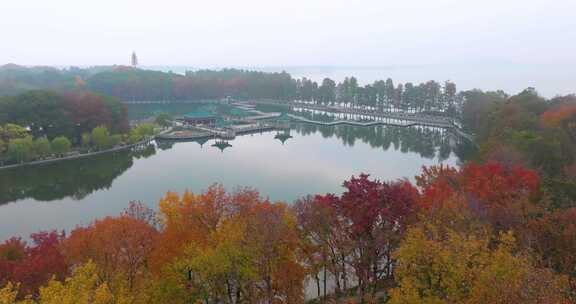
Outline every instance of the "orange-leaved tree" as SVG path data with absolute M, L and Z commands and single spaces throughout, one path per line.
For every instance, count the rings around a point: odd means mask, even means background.
M 156 301 L 177 300 L 183 302 L 201 300 L 211 303 L 242 303 L 246 302 L 283 303 L 299 303 L 302 298 L 302 284 L 304 272 L 297 255 L 299 242 L 295 218 L 290 209 L 281 203 L 272 203 L 261 198 L 257 191 L 246 188 L 229 193 L 220 185 L 216 184 L 199 194 L 187 192 L 180 196 L 174 193 L 168 193 L 160 202 L 160 218 L 163 228 L 153 258 L 155 271 L 161 278 L 154 296 Z
M 541 124 L 545 127 L 550 128 L 557 128 L 561 130 L 566 133 L 574 144 L 576 144 L 576 103 L 572 103 L 568 104 L 564 104 L 553 108 L 543 113 L 540 117 Z
M 117 295 L 125 293 L 130 293 L 136 295 L 143 289 L 150 275 L 149 266 L 151 252 L 154 248 L 158 232 L 153 226 L 146 222 L 126 215 L 115 217 L 108 217 L 98 220 L 87 226 L 74 229 L 64 244 L 67 256 L 70 262 L 76 266 L 90 261 L 94 262 L 99 280 L 106 283 L 109 288 Z

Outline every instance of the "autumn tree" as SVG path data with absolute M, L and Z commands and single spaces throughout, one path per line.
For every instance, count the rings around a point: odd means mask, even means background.
M 160 217 L 161 223 L 164 227 L 159 242 L 158 251 L 155 252 L 154 265 L 156 270 L 160 270 L 162 266 L 179 256 L 183 253 L 186 246 L 191 242 L 202 244 L 206 243 L 208 235 L 219 225 L 229 211 L 230 206 L 227 204 L 229 197 L 222 186 L 213 185 L 207 189 L 204 193 L 196 195 L 190 192 L 186 192 L 181 196 L 175 193 L 169 192 L 159 201 Z
M 154 247 L 158 231 L 148 223 L 142 220 L 125 215 L 116 217 L 107 217 L 103 219 L 94 221 L 91 225 L 74 229 L 64 244 L 66 249 L 67 256 L 71 263 L 76 265 L 93 261 L 97 268 L 98 277 L 102 282 L 106 282 L 114 294 L 119 294 L 125 291 L 133 292 L 142 288 L 149 276 L 149 256 Z
M 86 91 L 57 92 L 41 90 L 27 92 L 5 100 L 0 100 L 0 111 L 4 115 L 0 115 L 0 124 L 17 124 L 29 128 L 33 136 L 37 137 L 46 136 L 50 139 L 59 136 L 66 136 L 74 142 L 79 142 L 82 133 L 89 132 L 98 125 L 105 125 L 114 132 L 121 133 L 128 131 L 128 124 L 126 108 L 117 99 L 99 95 Z
M 47 283 L 50 279 L 63 280 L 68 271 L 68 265 L 64 256 L 59 247 L 65 235 L 54 232 L 40 232 L 30 236 L 32 240 L 32 244 L 30 247 L 18 239 L 10 239 L 0 246 L 0 286 L 9 282 L 20 285 L 20 295 L 31 295 L 36 296 L 40 287 Z
M 548 111 L 542 114 L 541 119 L 542 124 L 547 127 L 558 128 L 567 134 L 572 141 L 572 142 L 576 144 L 576 103 L 574 104 L 568 104 L 559 106 Z
M 429 209 L 434 207 L 455 196 L 463 198 L 461 202 L 476 212 L 477 216 L 488 222 L 499 231 L 525 226 L 533 215 L 538 211 L 538 207 L 533 200 L 537 197 L 540 184 L 540 179 L 536 172 L 515 165 L 507 167 L 498 163 L 491 163 L 481 164 L 469 163 L 458 169 L 440 166 L 423 169 L 423 174 L 415 178 L 421 191 L 421 205 Z
M 525 253 L 516 251 L 513 233 L 501 233 L 495 247 L 489 233 L 484 230 L 477 230 L 473 232 L 456 231 L 450 228 L 439 229 L 438 225 L 431 223 L 410 229 L 395 254 L 399 261 L 395 271 L 399 286 L 391 291 L 390 304 L 407 303 L 554 303 L 568 303 L 566 292 L 568 287 L 565 277 L 557 275 L 549 270 L 536 267 Z
M 86 264 L 80 265 L 76 268 L 72 276 L 67 278 L 64 282 L 52 280 L 44 287 L 40 288 L 39 304 L 112 304 L 129 303 L 130 298 L 114 297 L 106 282 L 102 281 L 97 274 L 97 266 L 91 262 L 87 262 Z
M 13 304 L 17 303 L 18 285 L 15 286 L 10 282 L 4 286 L 0 284 L 0 304 Z
M 162 229 L 157 213 L 151 208 L 139 201 L 131 201 L 121 214 L 122 216 L 126 216 L 131 218 L 137 220 L 144 222 L 158 230 Z
M 316 203 L 331 209 L 335 218 L 330 224 L 331 228 L 339 231 L 329 232 L 330 237 L 337 237 L 329 241 L 333 244 L 346 244 L 335 246 L 350 249 L 337 253 L 344 256 L 337 259 L 353 268 L 353 276 L 358 282 L 359 295 L 363 299 L 368 291 L 368 286 L 373 286 L 372 293 L 376 292 L 382 279 L 391 279 L 394 260 L 391 254 L 398 245 L 407 226 L 411 221 L 418 209 L 416 197 L 417 191 L 408 181 L 384 182 L 369 179 L 368 175 L 363 174 L 358 177 L 353 177 L 348 181 L 344 182 L 345 192 L 339 197 L 331 194 L 315 197 Z M 334 245 L 327 245 L 323 239 L 313 239 L 326 232 L 319 231 L 309 233 L 312 243 L 319 246 L 320 250 L 334 250 Z M 346 282 L 347 266 L 334 268 L 333 272 L 339 281 L 342 274 Z M 301 225 L 305 229 L 311 225 L 306 222 L 306 217 L 301 215 Z M 326 251 L 319 254 L 326 255 Z
M 64 105 L 69 109 L 69 114 L 72 119 L 73 124 L 80 127 L 82 132 L 88 131 L 102 125 L 110 127 L 112 126 L 112 116 L 110 111 L 103 99 L 103 97 L 86 91 L 76 91 L 72 92 L 67 92 L 63 94 Z
M 266 303 L 301 303 L 303 299 L 303 286 L 304 272 L 297 258 L 298 236 L 296 230 L 296 219 L 285 204 L 273 204 L 266 201 L 255 205 L 246 218 L 248 222 L 247 233 L 247 242 L 250 248 L 256 252 L 255 264 L 259 280 L 252 288 L 257 289 L 257 299 Z
M 9 281 L 14 280 L 14 272 L 16 267 L 25 259 L 27 254 L 26 249 L 26 243 L 19 238 L 10 238 L 0 245 L 0 286 L 6 285 Z
M 348 266 L 345 259 L 349 255 L 347 241 L 342 231 L 338 229 L 339 225 L 334 209 L 329 206 L 322 204 L 312 196 L 307 196 L 296 201 L 293 207 L 297 217 L 300 236 L 300 250 L 301 258 L 306 266 L 307 273 L 316 283 L 317 295 L 318 299 L 322 296 L 326 298 L 328 290 L 329 273 L 336 284 L 336 294 L 347 289 L 348 280 L 346 275 L 348 271 Z
M 200 195 L 187 192 L 181 197 L 174 193 L 169 193 L 160 201 L 160 218 L 164 229 L 160 235 L 159 244 L 154 256 L 155 267 L 165 282 L 159 284 L 166 296 L 196 300 L 201 299 L 209 303 L 240 303 L 244 302 L 283 303 L 299 303 L 302 298 L 302 281 L 304 273 L 297 259 L 298 241 L 295 218 L 284 204 L 274 204 L 260 198 L 258 192 L 248 189 L 243 189 L 230 193 L 226 192 L 221 185 L 213 185 Z
M 555 270 L 560 273 L 568 275 L 570 279 L 573 299 L 576 299 L 576 263 L 576 257 L 574 253 L 576 250 L 576 207 L 564 210 L 561 209 L 547 214 L 543 217 L 535 220 L 530 223 L 530 230 L 533 236 L 532 247 L 541 259 L 542 265 Z
M 183 299 L 188 298 L 192 301 L 197 300 L 202 300 L 212 303 L 241 303 L 252 299 L 253 286 L 249 283 L 257 281 L 257 275 L 255 269 L 255 252 L 248 250 L 244 241 L 246 230 L 245 224 L 233 221 L 227 221 L 219 228 L 210 234 L 208 245 L 201 247 L 192 243 L 185 249 L 183 254 L 172 262 L 169 267 L 170 271 L 165 271 L 162 276 L 176 278 L 178 286 L 190 286 L 180 297 L 173 295 L 163 297 L 164 299 L 176 297 Z M 182 274 L 174 277 L 174 272 Z

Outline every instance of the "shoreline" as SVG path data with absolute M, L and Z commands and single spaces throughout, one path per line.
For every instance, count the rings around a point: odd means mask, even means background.
M 38 160 L 23 163 L 8 165 L 0 166 L 0 171 L 4 170 L 8 170 L 22 167 L 44 165 L 62 161 L 77 159 L 85 158 L 93 156 L 121 151 L 133 148 L 137 146 L 145 144 L 150 142 L 155 139 L 159 136 L 171 130 L 172 129 L 165 130 L 156 135 L 142 140 L 137 143 L 119 146 L 104 150 L 92 152 L 78 154 L 55 158 L 50 159 Z
M 17 164 L 8 165 L 0 167 L 0 170 L 7 170 L 21 167 L 41 165 L 53 163 L 61 161 L 84 158 L 93 156 L 103 154 L 121 151 L 129 149 L 134 147 L 140 145 L 147 143 L 154 140 L 155 136 L 151 138 L 134 144 L 120 146 L 105 150 L 71 155 L 57 158 L 49 159 L 39 160 Z

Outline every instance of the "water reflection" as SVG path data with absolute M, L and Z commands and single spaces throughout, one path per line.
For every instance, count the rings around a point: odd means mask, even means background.
M 435 159 L 443 161 L 449 158 L 451 153 L 454 153 L 459 159 L 464 160 L 469 158 L 474 152 L 473 146 L 457 134 L 449 129 L 416 126 L 410 127 L 386 127 L 382 126 L 366 127 L 359 127 L 343 125 L 333 126 L 329 127 L 309 124 L 296 124 L 294 128 L 299 133 L 303 135 L 307 135 L 319 132 L 325 138 L 335 137 L 341 140 L 342 144 L 348 146 L 354 146 L 357 140 L 368 144 L 373 148 L 379 148 L 385 151 L 390 149 L 399 150 L 404 153 L 411 152 L 418 153 L 421 157 L 429 159 Z
M 36 201 L 53 201 L 65 199 L 82 200 L 97 191 L 111 188 L 113 181 L 132 167 L 135 159 L 147 158 L 155 154 L 174 149 L 174 145 L 191 144 L 171 141 L 160 141 L 134 150 L 100 155 L 88 158 L 61 162 L 48 165 L 0 171 L 0 205 L 25 199 L 32 199 Z M 474 151 L 471 145 L 448 129 L 424 127 L 387 127 L 383 126 L 361 127 L 343 125 L 333 126 L 323 126 L 293 122 L 289 129 L 273 132 L 269 140 L 264 141 L 264 145 L 276 145 L 280 143 L 288 148 L 292 145 L 301 143 L 305 138 L 319 138 L 307 149 L 312 153 L 318 153 L 312 150 L 324 149 L 321 138 L 338 140 L 344 147 L 352 147 L 358 144 L 368 145 L 371 149 L 385 151 L 398 151 L 402 153 L 415 153 L 424 159 L 430 159 L 436 163 L 444 161 L 455 155 L 461 160 L 468 159 Z M 195 141 L 200 147 L 206 159 L 215 158 L 209 150 L 218 149 L 224 154 L 234 153 L 239 145 L 249 144 L 240 138 L 229 142 L 212 139 L 204 139 Z M 210 165 L 202 163 L 196 166 L 195 170 L 211 169 L 215 172 L 219 170 L 225 174 L 232 174 L 238 169 L 218 163 Z M 342 155 L 344 161 L 349 162 L 350 167 L 359 168 L 353 153 L 347 156 Z M 180 174 L 186 174 L 183 169 L 173 168 L 169 165 L 161 165 L 164 170 L 176 170 Z M 290 161 L 302 162 L 306 156 L 293 154 Z M 211 178 L 210 182 L 219 181 L 217 176 Z M 253 156 L 262 159 L 269 155 Z M 320 172 L 324 172 L 325 168 L 316 168 Z M 149 164 L 154 167 L 159 164 Z M 207 166 L 214 166 L 211 168 L 203 168 Z M 370 157 L 375 158 L 378 153 Z
M 279 131 L 278 131 L 274 137 L 274 139 L 276 139 L 280 141 L 283 145 L 287 142 L 286 141 L 294 137 L 290 134 L 290 129 L 285 129 L 287 130 Z
M 133 159 L 148 158 L 156 153 L 156 148 L 152 143 L 132 150 L 99 155 L 87 158 L 65 161 L 41 166 L 25 167 L 0 171 L 0 183 L 2 190 L 0 194 L 0 204 L 31 198 L 38 201 L 50 201 L 68 198 L 75 200 L 81 200 L 96 191 L 110 188 L 114 179 L 121 175 L 133 165 Z

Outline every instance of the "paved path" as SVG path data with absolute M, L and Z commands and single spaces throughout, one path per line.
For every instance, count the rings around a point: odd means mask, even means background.
M 455 127 L 451 124 L 446 122 L 428 122 L 424 121 L 420 122 L 400 121 L 377 121 L 363 122 L 351 120 L 339 120 L 328 122 L 317 121 L 308 119 L 298 116 L 292 114 L 288 114 L 288 116 L 296 120 L 307 123 L 327 126 L 331 126 L 345 124 L 343 125 L 362 126 L 372 126 L 385 125 L 405 127 L 413 126 L 418 125 L 429 126 L 443 128 L 451 128 Z
M 278 103 L 270 102 L 255 101 L 251 103 L 235 103 L 236 106 L 246 104 L 249 108 L 253 104 L 263 104 L 286 105 L 295 108 L 299 108 L 329 112 L 348 114 L 384 119 L 384 121 L 362 122 L 351 120 L 339 120 L 331 122 L 325 122 L 315 121 L 291 114 L 288 115 L 294 119 L 308 123 L 320 125 L 337 125 L 342 124 L 346 125 L 363 126 L 388 125 L 405 127 L 418 125 L 454 129 L 458 134 L 474 144 L 474 139 L 472 135 L 466 133 L 457 126 L 452 118 L 433 116 L 424 114 L 412 113 L 384 112 L 372 110 L 348 108 L 333 106 L 325 106 L 310 104 L 295 102 Z
M 153 140 L 158 136 L 168 133 L 170 129 L 160 132 L 158 135 L 146 138 L 138 142 L 138 143 L 119 146 L 114 147 L 110 149 L 85 153 L 70 155 L 63 157 L 49 159 L 39 160 L 17 164 L 2 166 L 0 166 L 0 170 L 4 170 L 26 166 L 32 166 L 53 163 L 61 161 L 84 158 L 102 154 L 116 152 L 133 148 L 134 147 L 148 143 Z

